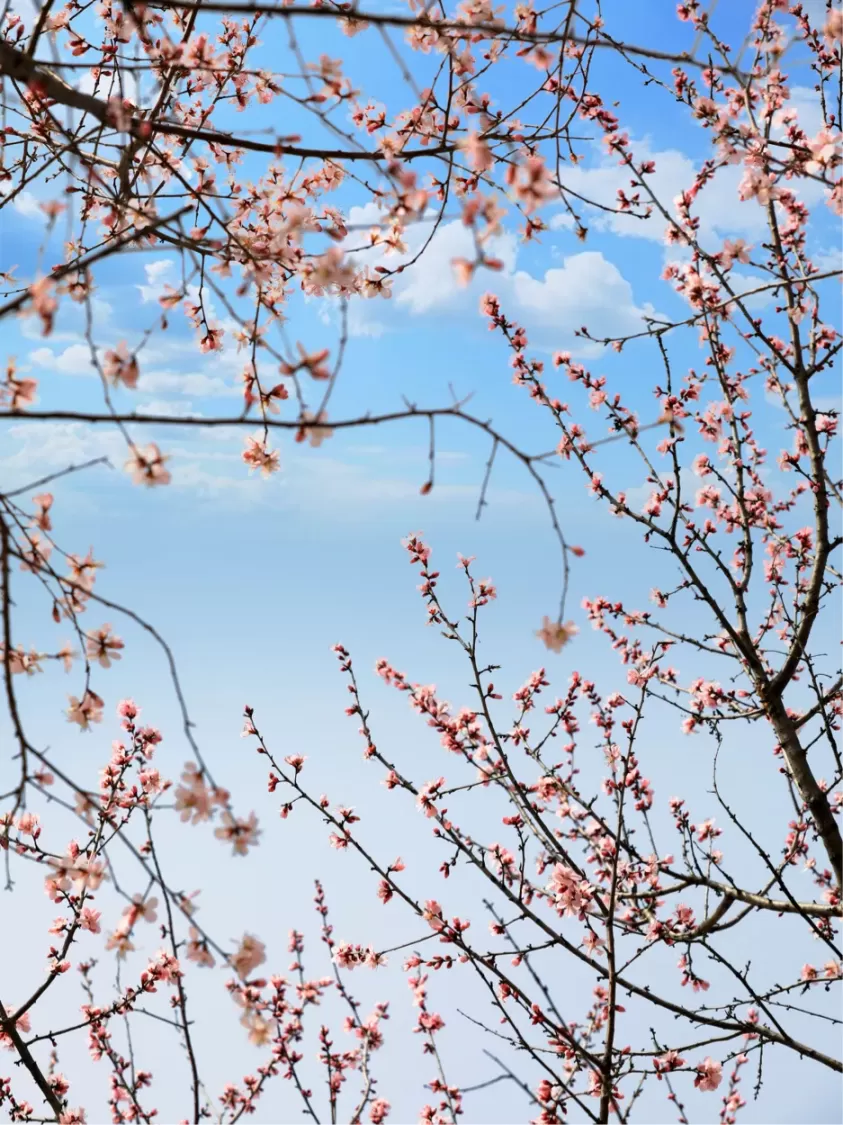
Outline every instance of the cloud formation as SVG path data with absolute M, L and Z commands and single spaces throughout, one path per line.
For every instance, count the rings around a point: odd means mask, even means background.
M 384 308 L 384 301 L 351 302 L 350 330 L 357 335 L 380 335 L 396 315 L 436 316 L 437 321 L 453 321 L 479 314 L 479 300 L 487 290 L 499 297 L 504 314 L 524 324 L 533 343 L 540 348 L 566 348 L 584 357 L 599 351 L 599 346 L 577 339 L 574 334 L 584 324 L 595 337 L 640 331 L 643 317 L 657 312 L 650 303 L 637 304 L 631 286 L 615 264 L 598 251 L 584 251 L 568 255 L 556 266 L 536 275 L 518 265 L 522 247 L 513 233 L 505 233 L 489 241 L 487 254 L 502 261 L 501 271 L 479 270 L 467 286 L 460 286 L 452 264 L 455 258 L 474 259 L 472 232 L 458 219 L 440 225 L 420 259 L 394 280 L 392 306 Z M 406 232 L 407 253 L 386 255 L 378 248 L 361 252 L 364 263 L 371 265 L 382 264 L 392 268 L 410 262 L 429 236 L 430 224 L 420 224 Z M 364 209 L 351 209 L 349 222 L 362 223 Z M 362 238 L 349 235 L 349 243 L 359 246 Z

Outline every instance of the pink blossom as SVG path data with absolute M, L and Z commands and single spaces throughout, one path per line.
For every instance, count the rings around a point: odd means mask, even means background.
M 115 385 L 122 384 L 127 387 L 134 389 L 137 385 L 139 374 L 139 369 L 136 357 L 128 352 L 126 341 L 120 341 L 116 349 L 107 351 L 103 363 L 103 372 L 106 378 Z
M 120 652 L 124 647 L 123 641 L 112 633 L 110 624 L 104 624 L 100 629 L 86 635 L 86 649 L 88 657 L 93 658 L 101 667 L 110 668 L 112 661 L 121 659 Z
M 82 731 L 89 731 L 91 723 L 98 723 L 102 721 L 103 701 L 98 695 L 91 690 L 87 690 L 81 700 L 74 696 L 68 696 L 70 705 L 66 711 L 69 722 L 77 723 Z
M 323 423 L 328 419 L 324 412 L 314 414 L 308 410 L 304 410 L 301 417 L 302 425 L 296 436 L 296 441 L 303 441 L 307 439 L 312 448 L 317 448 L 334 433 L 333 429 Z
M 254 936 L 245 933 L 236 952 L 227 958 L 237 974 L 244 980 L 248 979 L 257 967 L 266 961 L 265 950 L 265 945 Z
M 536 633 L 548 649 L 557 653 L 580 631 L 573 622 L 569 621 L 564 624 L 556 622 L 545 616 L 541 627 Z
M 696 1068 L 697 1075 L 694 1081 L 694 1086 L 705 1092 L 713 1091 L 718 1088 L 722 1080 L 722 1065 L 707 1056 Z
M 241 455 L 244 462 L 252 469 L 260 469 L 262 476 L 267 477 L 278 471 L 280 467 L 278 450 L 268 450 L 266 435 L 260 432 L 254 435 L 247 435 L 245 439 L 246 448 Z
M 373 1100 L 370 1106 L 369 1113 L 369 1118 L 372 1125 L 381 1125 L 386 1119 L 391 1108 L 390 1103 L 383 1098 L 378 1097 Z
M 165 463 L 169 458 L 162 454 L 155 442 L 145 447 L 133 447 L 132 456 L 127 463 L 125 468 L 133 474 L 134 483 L 141 484 L 151 487 L 168 484 L 171 480 L 171 473 L 164 467 Z
M 558 863 L 553 866 L 550 882 L 547 887 L 548 893 L 560 915 L 583 916 L 593 897 L 592 887 L 567 865 Z
M 222 815 L 222 825 L 215 830 L 215 836 L 219 839 L 232 843 L 233 847 L 232 855 L 246 856 L 250 846 L 255 846 L 261 833 L 257 826 L 258 822 L 254 813 L 250 814 L 248 820 L 237 819 L 226 810 Z
M 89 907 L 83 907 L 79 919 L 80 927 L 83 929 L 95 934 L 100 933 L 100 922 L 101 912 L 95 910 Z

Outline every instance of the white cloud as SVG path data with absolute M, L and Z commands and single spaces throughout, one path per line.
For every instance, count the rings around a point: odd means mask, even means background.
M 216 375 L 211 375 L 200 372 L 177 372 L 166 370 L 153 370 L 146 373 L 141 363 L 141 372 L 137 389 L 159 394 L 171 393 L 191 396 L 195 398 L 208 397 L 229 397 L 241 394 L 240 390 Z
M 799 124 L 809 137 L 814 137 L 823 127 L 823 119 L 821 103 L 818 95 L 813 88 L 804 86 L 792 86 L 790 92 L 790 98 L 784 109 L 793 109 L 797 111 Z
M 184 429 L 132 426 L 134 439 L 142 446 L 154 440 L 168 458 L 173 480 L 167 491 L 191 493 L 194 497 L 258 508 L 295 509 L 322 519 L 329 512 L 333 518 L 359 518 L 361 505 L 397 505 L 404 507 L 420 502 L 419 489 L 427 470 L 427 449 L 418 446 L 415 461 L 407 456 L 400 475 L 382 476 L 379 459 L 356 462 L 321 451 L 304 450 L 278 435 L 272 444 L 282 452 L 282 470 L 268 479 L 249 472 L 241 457 L 245 430 L 229 427 L 223 433 L 195 428 Z M 35 422 L 14 425 L 7 430 L 3 456 L 0 460 L 0 471 L 9 488 L 20 487 L 38 476 L 104 456 L 115 470 L 114 483 L 133 488 L 124 467 L 129 455 L 124 439 L 117 429 L 91 426 L 82 422 L 61 423 Z M 458 504 L 468 505 L 473 512 L 480 480 L 470 484 L 440 480 L 431 494 L 422 501 L 425 507 Z M 539 502 L 526 487 L 492 489 L 489 498 L 495 504 L 524 506 Z M 173 403 L 149 402 L 145 409 L 173 413 Z M 85 493 L 85 484 L 71 476 L 67 482 L 68 491 Z M 459 460 L 462 455 L 442 452 L 439 461 Z M 219 438 L 224 436 L 226 444 L 220 448 Z
M 452 264 L 454 258 L 474 259 L 473 234 L 459 219 L 440 226 L 421 258 L 394 282 L 392 301 L 353 301 L 350 306 L 349 329 L 354 334 L 379 335 L 386 315 L 401 309 L 414 316 L 435 314 L 438 318 L 476 316 L 481 295 L 488 290 L 499 296 L 505 313 L 525 324 L 533 342 L 542 348 L 567 347 L 581 355 L 592 355 L 600 348 L 577 339 L 573 333 L 585 324 L 594 336 L 619 335 L 642 329 L 642 315 L 655 312 L 651 305 L 637 307 L 631 287 L 615 265 L 595 250 L 572 254 L 538 277 L 517 268 L 519 245 L 515 235 L 507 232 L 490 241 L 486 253 L 502 262 L 501 271 L 480 270 L 465 288 L 458 283 Z M 408 252 L 403 255 L 384 255 L 378 249 L 362 252 L 368 265 L 383 263 L 393 268 L 410 260 L 430 234 L 429 225 L 417 226 L 406 233 Z M 349 221 L 361 221 L 352 209 Z
M 737 236 L 757 240 L 767 234 L 767 214 L 754 198 L 742 202 L 737 193 L 745 171 L 741 164 L 721 167 L 699 192 L 692 206 L 692 214 L 700 220 L 700 238 L 704 246 L 722 242 L 724 238 Z M 636 163 L 653 161 L 656 171 L 645 178 L 656 198 L 671 216 L 676 216 L 675 199 L 694 184 L 700 164 L 677 149 L 656 149 L 648 137 L 632 141 L 631 147 Z M 573 192 L 604 207 L 617 208 L 617 193 L 619 189 L 630 195 L 637 191 L 643 205 L 648 203 L 646 192 L 631 185 L 629 169 L 594 145 L 595 161 L 588 166 L 579 165 L 565 169 L 562 183 Z M 647 239 L 662 243 L 668 222 L 655 206 L 649 219 L 638 219 L 627 213 L 608 213 L 572 200 L 587 226 L 619 235 Z M 787 107 L 796 109 L 800 124 L 811 137 L 821 128 L 821 111 L 816 94 L 808 87 L 793 87 Z M 787 184 L 809 206 L 822 201 L 827 193 L 821 184 L 810 179 Z M 556 229 L 572 228 L 574 220 L 565 212 L 554 216 L 550 225 Z
M 194 365 L 197 359 L 197 345 L 193 339 L 158 337 L 157 344 L 146 347 L 139 355 L 140 376 L 137 390 L 160 396 L 172 395 L 187 396 L 193 399 L 204 398 L 236 397 L 242 394 L 240 384 L 233 381 L 244 366 L 244 359 L 232 345 L 227 352 L 210 354 L 204 361 L 205 371 L 177 369 L 182 361 Z M 29 364 L 48 373 L 88 377 L 96 376 L 87 342 L 81 342 L 78 333 L 69 338 L 76 340 L 61 350 L 41 345 L 27 354 Z M 97 349 L 100 359 L 105 350 L 117 342 L 113 340 Z M 101 310 L 97 310 L 99 320 L 106 314 Z M 110 306 L 101 301 L 104 310 L 110 310 Z
M 415 314 L 446 310 L 463 312 L 469 306 L 476 308 L 475 294 L 478 287 L 476 283 L 467 287 L 458 286 L 451 263 L 454 258 L 474 259 L 475 255 L 473 238 L 469 229 L 461 221 L 457 220 L 442 225 L 420 259 L 394 287 L 396 302 Z M 504 275 L 511 274 L 515 266 L 517 255 L 516 237 L 512 234 L 506 234 L 491 240 L 487 248 L 488 255 L 504 262 Z M 430 231 L 411 231 L 412 242 L 421 245 Z M 395 264 L 409 260 L 409 254 L 394 260 Z M 493 287 L 493 282 L 488 279 L 482 289 Z M 496 275 L 486 274 L 486 278 L 491 279 Z M 384 264 L 389 264 L 389 259 L 384 259 Z M 411 245 L 411 250 L 416 251 L 415 245 Z
M 348 330 L 350 335 L 356 337 L 368 337 L 376 339 L 382 337 L 388 330 L 388 326 L 380 320 L 373 318 L 368 307 L 363 305 L 361 301 L 354 301 L 349 304 L 348 313 Z M 323 323 L 330 325 L 334 323 L 326 308 Z
M 691 212 L 700 219 L 700 235 L 703 243 L 729 236 L 758 237 L 766 228 L 766 218 L 755 201 L 739 202 L 737 191 L 744 170 L 739 166 L 726 166 L 699 192 Z M 672 217 L 676 214 L 674 199 L 693 185 L 698 169 L 694 161 L 676 149 L 655 150 L 648 141 L 634 142 L 631 147 L 637 162 L 654 161 L 656 171 L 647 177 L 647 182 L 655 196 Z M 616 207 L 619 189 L 630 195 L 635 193 L 630 184 L 630 171 L 602 152 L 597 162 L 589 167 L 581 165 L 564 170 L 563 184 L 579 195 L 604 207 Z M 574 200 L 586 226 L 624 236 L 642 238 L 662 243 L 668 222 L 655 207 L 649 219 L 639 219 L 627 213 L 606 213 Z M 567 228 L 573 223 L 566 211 L 554 217 L 550 225 L 556 228 Z M 646 193 L 638 189 L 642 202 L 647 203 Z
M 143 303 L 149 303 L 158 299 L 164 291 L 165 284 L 172 284 L 172 274 L 175 263 L 171 258 L 163 258 L 144 263 L 144 270 L 147 281 L 147 285 L 137 285 Z
M 30 191 L 22 191 L 14 199 L 13 204 L 15 211 L 23 217 L 37 221 L 46 222 L 46 218 L 45 214 L 41 209 L 38 199 Z
M 191 402 L 187 401 L 157 400 L 152 400 L 139 404 L 136 408 L 136 413 L 142 415 L 151 415 L 177 417 L 201 416 L 201 411 L 196 410 Z
M 598 252 L 588 251 L 569 256 L 561 266 L 547 270 L 541 280 L 523 271 L 514 272 L 510 281 L 518 315 L 569 336 L 574 330 L 586 325 L 593 336 L 624 335 L 643 329 L 642 317 L 655 315 L 655 308 L 648 303 L 641 309 L 635 305 L 631 287 L 616 266 Z M 578 342 L 575 347 L 581 354 L 590 348 Z
M 142 97 L 140 83 L 136 73 L 127 69 L 121 72 L 121 82 L 118 88 L 110 78 L 101 77 L 97 79 L 91 70 L 84 70 L 74 84 L 76 89 L 85 94 L 94 94 L 101 98 L 106 98 L 121 91 L 123 96 L 136 105 L 142 105 Z M 147 103 L 151 96 L 151 92 L 146 95 Z
M 95 369 L 92 363 L 90 348 L 87 344 L 74 343 L 58 353 L 47 347 L 38 348 L 29 353 L 29 361 L 35 366 L 66 374 L 78 376 L 90 376 L 95 374 Z
M 16 487 L 32 478 L 98 457 L 108 457 L 113 466 L 121 468 L 127 458 L 125 441 L 119 433 L 112 429 L 98 428 L 81 423 L 57 423 L 33 421 L 28 423 L 12 426 L 6 432 L 5 451 L 14 445 L 14 450 L 0 460 L 4 478 Z

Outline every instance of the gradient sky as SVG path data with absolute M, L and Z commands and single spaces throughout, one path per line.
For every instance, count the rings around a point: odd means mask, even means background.
M 267 481 L 251 478 L 241 460 L 241 432 L 134 428 L 137 439 L 155 440 L 171 456 L 172 486 L 150 492 L 132 486 L 118 433 L 77 423 L 6 423 L 0 455 L 4 490 L 90 457 L 107 456 L 111 461 L 54 486 L 56 539 L 69 551 L 94 551 L 107 564 L 96 588 L 154 623 L 171 641 L 201 750 L 243 814 L 254 808 L 265 830 L 260 848 L 247 860 L 229 858 L 208 827 L 159 829 L 170 847 L 171 882 L 188 890 L 201 885 L 202 921 L 223 941 L 254 931 L 268 944 L 270 971 L 284 971 L 286 932 L 293 926 L 308 933 L 307 974 L 326 973 L 311 905 L 313 877 L 324 879 L 338 938 L 384 946 L 421 937 L 420 927 L 394 903 L 383 909 L 374 897 L 375 881 L 353 857 L 330 850 L 323 827 L 300 809 L 284 824 L 264 790 L 265 768 L 240 732 L 246 702 L 277 754 L 306 753 L 314 788 L 364 811 L 364 830 L 408 862 L 408 882 L 461 913 L 460 882 L 443 889 L 425 823 L 380 788 L 380 772 L 364 763 L 331 645 L 339 640 L 352 651 L 377 740 L 421 782 L 454 768 L 423 724 L 370 671 L 382 655 L 419 683 L 436 683 L 457 708 L 472 701 L 457 651 L 429 628 L 400 539 L 421 528 L 440 568 L 446 607 L 465 604 L 455 553 L 477 555 L 476 574 L 495 578 L 500 599 L 484 612 L 483 654 L 500 665 L 505 698 L 542 664 L 559 694 L 575 666 L 608 691 L 626 680 L 604 638 L 587 628 L 580 599 L 602 593 L 646 609 L 651 586 L 671 587 L 672 565 L 597 506 L 573 464 L 547 470 L 567 538 L 587 551 L 574 568 L 568 612 L 582 632 L 558 657 L 545 651 L 533 634 L 543 616 L 556 614 L 561 565 L 542 501 L 523 469 L 500 450 L 482 521 L 474 519 L 489 439 L 454 419 L 437 428 L 436 487 L 428 497 L 418 494 L 427 474 L 427 423 L 418 419 L 337 434 L 315 451 L 278 435 L 282 470 Z M 634 344 L 619 357 L 574 338 L 583 323 L 595 334 L 635 330 L 644 311 L 679 317 L 686 307 L 659 276 L 668 254 L 661 219 L 644 224 L 588 212 L 589 241 L 578 243 L 561 210 L 547 209 L 551 229 L 530 247 L 505 234 L 497 247 L 505 269 L 458 289 L 448 263 L 469 248 L 459 219 L 444 223 L 422 261 L 396 283 L 392 301 L 352 304 L 348 356 L 329 410 L 333 419 L 400 407 L 402 396 L 426 406 L 472 393 L 469 409 L 533 452 L 553 448 L 559 437 L 523 389 L 512 386 L 507 351 L 476 310 L 483 291 L 497 292 L 507 315 L 524 323 L 539 354 L 566 347 L 612 380 L 646 420 L 653 412 L 658 353 L 651 343 Z M 166 737 L 161 759 L 173 779 L 189 755 L 163 656 L 141 630 L 111 617 L 126 646 L 123 660 L 94 684 L 106 701 L 106 720 L 89 735 L 64 720 L 65 695 L 79 687 L 55 668 L 18 686 L 31 738 L 91 783 L 118 732 L 113 706 L 128 694 Z M 168 334 L 157 333 L 142 353 L 139 390 L 115 393 L 119 406 L 148 413 L 232 415 L 239 410 L 243 358 L 229 340 L 221 356 L 200 356 L 185 318 L 175 309 Z M 647 90 L 606 53 L 597 63 L 596 84 L 611 89 L 638 154 L 657 160 L 656 188 L 668 201 L 690 183 L 707 147 L 666 94 Z M 98 410 L 102 397 L 78 323 L 79 310 L 64 303 L 52 336 L 43 340 L 33 319 L 3 322 L 3 351 L 39 379 L 39 406 Z M 106 348 L 125 338 L 132 347 L 156 318 L 162 285 L 179 277 L 175 258 L 158 249 L 109 262 L 98 274 L 95 337 Z M 386 970 L 350 979 L 361 1000 L 390 999 L 393 1013 L 378 1074 L 396 1122 L 414 1120 L 432 1070 L 411 1033 L 413 1016 L 397 953 Z M 682 736 L 676 713 L 653 711 L 646 731 L 664 840 L 671 840 L 666 799 L 689 794 L 697 820 L 717 814 L 710 788 L 713 747 L 707 735 Z M 742 1110 L 741 1121 L 840 1121 L 839 1084 L 814 1068 L 769 1056 L 760 1098 Z M 46 928 L 56 911 L 27 871 L 3 907 L 26 919 L 26 933 L 0 926 L 0 996 L 29 991 L 45 963 Z M 451 1079 L 468 1086 L 497 1073 L 480 1051 L 499 1047 L 456 1011 L 489 1016 L 468 973 L 431 981 L 432 1003 L 444 1012 Z M 217 973 L 212 988 L 190 994 L 202 1027 L 203 1058 L 214 1092 L 258 1064 L 261 1055 L 244 1041 Z M 790 809 L 771 766 L 766 731 L 751 730 L 724 765 L 724 783 L 736 798 L 753 786 L 759 804 L 747 814 L 778 841 Z M 704 242 L 762 236 L 759 208 L 736 200 L 737 168 L 704 193 L 699 207 Z M 0 214 L 3 266 L 25 276 L 44 239 L 43 192 L 27 192 Z M 160 1078 L 160 1120 L 186 1113 L 181 1057 L 153 1023 L 138 1017 L 137 1057 Z M 672 2 L 604 4 L 608 24 L 631 40 L 652 29 L 663 49 L 685 49 L 689 32 L 671 20 Z M 337 346 L 337 308 L 294 297 L 288 336 L 312 349 Z M 48 602 L 15 575 L 18 640 L 50 648 L 68 632 L 51 628 Z M 805 951 L 785 957 L 789 972 L 817 954 L 783 919 L 774 937 L 751 927 L 737 939 L 736 960 L 775 960 L 791 936 Z M 467 1121 L 525 1121 L 524 1097 L 508 1082 L 465 1098 Z M 625 179 L 587 140 L 571 186 L 609 200 Z M 322 43 L 307 29 L 300 38 L 306 57 L 344 53 L 352 76 L 381 58 L 368 35 Z M 650 491 L 623 447 L 608 446 L 599 467 L 642 505 Z M 553 987 L 572 1013 L 585 1014 L 592 984 L 562 960 Z M 815 191 L 817 218 L 810 231 L 816 257 L 839 258 L 839 228 Z M 806 68 L 796 58 L 788 70 L 800 119 L 815 133 L 817 116 Z M 300 1121 L 297 1103 L 280 1081 L 254 1119 Z M 755 402 L 760 442 L 778 451 L 783 414 L 772 402 Z M 723 34 L 737 42 L 754 6 L 735 0 L 717 12 Z M 332 200 L 356 224 L 376 218 L 350 186 Z M 642 1121 L 676 1119 L 654 1082 L 643 1100 Z M 702 361 L 692 335 L 670 343 L 677 371 Z M 403 98 L 398 73 L 378 72 L 377 95 L 391 107 Z M 101 1106 L 105 1072 L 93 1070 L 84 1098 Z M 836 403 L 839 374 L 818 389 L 824 405 Z M 62 1068 L 72 1079 L 82 1042 L 62 1054 Z M 43 251 L 45 261 L 59 260 L 59 229 Z M 830 612 L 822 636 L 831 652 L 838 640 Z M 506 76 L 495 79 L 500 100 L 514 100 Z M 567 383 L 557 393 L 586 410 Z M 685 678 L 712 670 L 682 663 Z M 478 930 L 487 924 L 479 907 L 471 914 Z M 158 948 L 151 927 L 145 952 Z M 267 33 L 263 52 L 279 48 Z M 481 831 L 497 832 L 480 813 Z

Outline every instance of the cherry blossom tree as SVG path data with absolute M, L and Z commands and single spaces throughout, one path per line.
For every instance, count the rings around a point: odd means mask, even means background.
M 469 685 L 456 705 L 383 658 L 373 671 L 435 732 L 428 758 L 381 738 L 367 673 L 339 642 L 337 702 L 360 730 L 363 778 L 424 827 L 425 848 L 394 839 L 365 808 L 321 791 L 308 748 L 289 748 L 267 702 L 252 699 L 242 719 L 252 806 L 241 809 L 201 748 L 166 629 L 101 593 L 98 551 L 56 541 L 53 521 L 68 475 L 93 471 L 99 457 L 0 492 L 3 684 L 9 731 L 3 750 L 0 834 L 8 892 L 4 926 L 47 959 L 36 981 L 0 969 L 0 1107 L 10 1121 L 86 1122 L 103 1090 L 113 1119 L 373 1121 L 395 1120 L 405 1074 L 427 1090 L 412 1112 L 427 1123 L 472 1120 L 472 1098 L 500 1083 L 522 1095 L 524 1121 L 736 1120 L 760 1100 L 770 1066 L 800 1076 L 839 1074 L 843 769 L 838 745 L 843 679 L 824 624 L 840 606 L 838 410 L 828 392 L 839 372 L 839 253 L 822 247 L 839 241 L 843 17 L 838 6 L 761 0 L 736 47 L 723 39 L 712 4 L 689 0 L 672 12 L 679 49 L 621 35 L 597 0 L 496 7 L 482 0 L 399 7 L 197 0 L 5 7 L 0 42 L 3 120 L 0 179 L 2 216 L 33 200 L 44 232 L 37 260 L 3 264 L 2 324 L 49 338 L 69 316 L 98 380 L 98 406 L 55 394 L 9 355 L 0 389 L 3 423 L 31 427 L 69 420 L 117 432 L 135 485 L 165 488 L 180 471 L 166 438 L 176 431 L 238 433 L 244 473 L 278 474 L 284 438 L 318 449 L 340 431 L 409 421 L 424 428 L 430 453 L 421 495 L 436 492 L 437 425 L 450 421 L 489 439 L 476 513 L 486 510 L 498 453 L 511 457 L 543 501 L 559 560 L 558 603 L 534 632 L 538 667 L 515 690 L 504 681 L 525 671 L 490 662 L 480 642 L 499 592 L 467 556 L 440 574 L 436 544 L 413 532 L 403 544 L 420 578 L 423 618 L 462 659 Z M 397 394 L 392 409 L 333 412 L 361 303 L 387 302 L 456 216 L 474 250 L 449 262 L 459 284 L 487 287 L 476 313 L 499 343 L 499 371 L 532 399 L 538 450 L 471 408 L 467 396 L 421 405 Z M 505 234 L 534 245 L 553 228 L 585 239 L 605 222 L 657 227 L 668 249 L 653 290 L 682 299 L 681 316 L 644 311 L 636 331 L 578 328 L 576 348 L 545 350 L 499 290 Z M 254 869 L 270 849 L 292 848 L 304 817 L 321 826 L 360 886 L 359 933 L 335 935 L 325 885 L 315 882 L 319 956 L 290 918 L 286 960 L 248 928 L 235 940 L 209 926 L 171 867 L 197 836 Z M 210 416 L 136 410 L 148 355 L 184 318 L 200 355 L 241 351 L 240 410 Z M 557 498 L 561 490 L 639 536 L 649 576 L 634 602 L 588 586 L 588 545 L 570 542 Z M 709 153 L 675 199 L 666 197 L 659 163 L 642 153 L 611 83 L 621 75 L 703 137 Z M 56 661 L 71 677 L 65 716 L 103 751 L 98 778 L 31 736 L 18 685 Z M 158 645 L 181 711 L 190 760 L 170 749 L 179 732 L 155 728 L 157 701 L 110 698 L 107 671 L 139 636 Z M 95 304 L 105 276 L 154 250 L 175 263 L 133 339 L 110 339 Z M 730 205 L 752 210 L 760 237 L 719 239 L 700 214 L 737 168 Z M 466 1084 L 448 1051 L 453 989 L 473 999 L 461 1018 L 489 1077 Z M 668 756 L 703 746 L 711 765 L 707 791 L 670 792 Z M 42 883 L 56 916 L 47 933 L 17 916 L 14 895 L 25 882 Z M 170 1044 L 165 1074 L 145 1063 L 132 1029 L 148 1020 Z M 795 58 L 811 72 L 813 129 L 793 99 L 787 66 Z M 255 1059 L 250 1073 L 222 1073 L 219 1045 L 247 1040 Z M 577 638 L 590 624 L 606 643 L 600 668 L 580 667 Z M 306 297 L 324 310 L 322 339 L 301 339 L 294 324 Z M 595 140 L 612 168 L 611 195 L 582 173 Z M 385 938 L 384 916 L 401 912 L 413 936 L 396 947 Z M 195 1017 L 211 993 L 226 999 L 226 1027 Z M 755 746 L 756 785 L 735 783 L 746 748 Z M 351 992 L 350 973 L 378 990 L 368 1008 Z M 388 1024 L 398 1009 L 414 1012 L 410 1036 Z M 224 894 L 205 863 L 204 900 Z M 395 1090 L 384 1057 L 403 1060 Z M 591 361 L 619 355 L 610 378 Z

